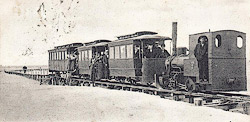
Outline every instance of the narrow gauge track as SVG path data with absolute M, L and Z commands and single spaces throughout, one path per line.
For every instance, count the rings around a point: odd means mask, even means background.
M 92 81 L 84 79 L 74 78 L 72 79 L 79 82 L 77 83 L 79 84 L 73 84 L 71 85 L 80 86 L 87 86 L 100 87 L 110 89 L 112 89 L 130 91 L 139 92 L 148 94 L 153 95 L 157 95 L 161 97 L 161 98 L 179 101 L 187 102 L 195 105 L 196 106 L 204 106 L 211 107 L 224 110 L 227 111 L 236 112 L 244 114 L 250 115 L 250 95 L 246 95 L 233 93 L 217 92 L 201 92 L 197 93 L 184 91 L 180 91 L 163 89 L 159 89 L 155 87 L 151 87 L 142 85 L 135 85 L 124 83 L 122 83 L 110 80 L 102 81 Z M 45 82 L 49 80 L 50 80 L 50 76 L 47 74 L 27 74 L 22 72 L 22 70 L 17 70 L 13 71 L 5 71 L 5 73 L 18 75 L 23 76 L 27 78 L 36 80 L 41 82 Z

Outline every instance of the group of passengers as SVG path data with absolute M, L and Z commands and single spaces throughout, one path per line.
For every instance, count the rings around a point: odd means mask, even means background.
M 93 54 L 91 59 L 89 68 L 91 69 L 91 78 L 92 80 L 103 79 L 108 79 L 109 77 L 109 71 L 108 54 L 108 50 L 106 50 L 102 52 L 97 52 L 97 51 Z M 77 71 L 78 67 L 78 53 L 77 51 L 73 51 L 75 52 L 73 53 L 68 54 L 67 59 L 68 59 L 67 70 L 69 72 L 75 73 Z
M 160 46 L 159 42 L 155 42 L 155 45 L 150 45 L 148 44 L 145 46 L 144 55 L 145 58 L 167 58 L 169 55 L 170 57 L 170 55 L 166 49 L 165 48 L 165 44 L 161 44 Z
M 108 50 L 106 50 L 102 52 L 95 52 L 93 56 L 92 54 L 92 58 L 90 63 L 91 63 L 89 67 L 90 67 L 91 71 L 91 80 L 95 80 L 104 79 L 108 79 L 109 77 L 109 70 L 108 55 Z

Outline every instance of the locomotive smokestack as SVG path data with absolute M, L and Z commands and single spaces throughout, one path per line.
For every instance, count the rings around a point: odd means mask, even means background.
M 177 22 L 173 22 L 172 25 L 172 45 L 173 43 L 172 52 L 173 50 L 172 55 L 175 55 L 173 56 L 177 55 L 177 51 L 176 47 L 177 41 Z

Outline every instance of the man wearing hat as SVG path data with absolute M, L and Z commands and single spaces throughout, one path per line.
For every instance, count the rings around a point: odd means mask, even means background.
M 207 81 L 208 79 L 208 49 L 207 38 L 204 36 L 203 36 L 198 39 L 198 43 L 195 48 L 194 53 L 195 56 L 198 62 L 199 73 L 199 77 L 200 81 Z
M 162 51 L 161 52 L 161 48 L 159 44 L 159 41 L 156 41 L 154 46 L 153 47 L 153 51 L 152 49 L 153 53 L 153 58 L 158 58 Z

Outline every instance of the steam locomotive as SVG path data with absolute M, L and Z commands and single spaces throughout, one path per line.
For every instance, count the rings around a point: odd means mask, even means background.
M 109 78 L 95 78 L 96 80 L 105 81 L 114 79 L 119 82 L 124 83 L 130 83 L 134 85 L 139 84 L 153 86 L 158 88 L 179 90 L 183 89 L 191 91 L 198 91 L 202 90 L 209 91 L 241 91 L 246 90 L 247 85 L 246 74 L 246 35 L 245 33 L 233 30 L 225 30 L 200 33 L 189 35 L 189 50 L 185 47 L 176 48 L 177 38 L 177 23 L 173 21 L 172 28 L 172 38 L 164 36 L 160 36 L 155 32 L 143 31 L 117 37 L 117 40 L 112 41 L 108 40 L 98 40 L 87 43 L 74 43 L 55 47 L 54 49 L 49 50 L 49 72 L 52 77 L 51 80 L 55 84 L 78 84 L 84 80 L 89 80 L 93 79 L 91 66 L 91 60 L 96 53 L 101 54 L 108 50 Z M 198 64 L 194 54 L 195 45 L 197 44 L 201 36 L 207 38 L 208 48 L 208 70 L 208 80 L 206 81 L 200 82 Z M 148 57 L 145 56 L 147 46 L 157 44 L 163 45 L 168 40 L 172 42 L 172 55 L 166 58 Z M 68 71 L 68 61 L 67 56 L 75 53 L 77 55 L 76 71 Z

